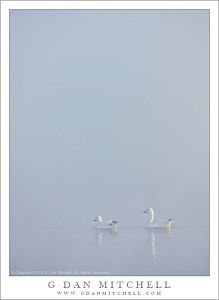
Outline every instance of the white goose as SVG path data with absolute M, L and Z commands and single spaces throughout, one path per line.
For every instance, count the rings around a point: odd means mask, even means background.
M 97 228 L 100 229 L 112 229 L 113 231 L 117 231 L 118 229 L 118 223 L 120 222 L 116 221 L 110 220 L 105 220 L 101 217 L 103 216 L 98 215 L 94 218 L 93 222 L 97 223 Z
M 146 213 L 148 216 L 148 221 L 147 228 L 159 228 L 170 229 L 172 226 L 175 220 L 174 218 L 171 218 L 166 221 L 164 221 L 154 222 L 154 218 L 155 214 L 153 209 L 151 208 L 146 209 L 143 213 Z

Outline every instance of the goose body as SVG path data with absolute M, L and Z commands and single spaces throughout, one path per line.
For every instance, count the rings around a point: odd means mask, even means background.
M 106 220 L 102 218 L 103 217 L 99 215 L 95 217 L 93 221 L 96 223 L 98 228 L 103 229 L 109 229 L 109 228 L 116 231 L 118 228 L 118 223 L 120 222 L 113 220 Z
M 174 218 L 170 218 L 165 221 L 156 221 L 155 223 L 154 218 L 155 214 L 153 209 L 151 208 L 146 209 L 143 213 L 144 213 L 148 215 L 148 219 L 147 228 L 163 228 L 170 229 L 172 226 L 175 220 Z

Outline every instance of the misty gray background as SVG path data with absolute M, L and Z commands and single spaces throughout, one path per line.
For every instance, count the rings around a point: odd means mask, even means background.
M 145 232 L 145 216 L 141 213 L 148 207 L 153 207 L 158 219 L 176 217 L 176 228 L 199 228 L 193 237 L 184 233 L 183 239 L 175 239 L 175 246 L 181 253 L 194 242 L 190 258 L 193 263 L 198 251 L 200 260 L 190 273 L 208 274 L 209 222 L 209 12 L 205 10 L 22 10 L 10 10 L 10 232 L 11 270 L 42 269 L 52 252 L 57 252 L 47 269 L 53 267 L 65 257 L 78 254 L 77 262 L 80 269 L 80 257 L 87 257 L 87 252 L 83 249 L 91 247 L 87 241 L 93 236 L 93 219 L 97 214 L 120 221 L 121 234 L 131 228 L 139 228 Z M 132 243 L 131 236 L 127 233 L 128 247 L 122 234 L 124 248 L 120 248 L 122 256 Z M 63 246 L 64 255 L 58 256 L 59 245 Z M 151 269 L 151 273 L 163 274 L 161 270 Z M 86 232 L 86 240 L 81 238 L 82 232 Z M 204 260 L 205 267 L 199 267 Z M 139 267 L 141 254 L 136 254 L 139 258 Z

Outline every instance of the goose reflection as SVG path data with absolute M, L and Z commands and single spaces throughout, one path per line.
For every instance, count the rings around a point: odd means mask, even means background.
M 118 233 L 118 226 L 112 225 L 112 226 L 105 228 L 99 228 L 101 227 L 94 228 L 95 232 L 95 237 L 97 241 L 97 243 L 99 247 L 103 247 L 104 243 L 104 240 L 108 238 L 109 237 L 116 237 Z
M 103 234 L 100 229 L 97 229 L 97 233 L 96 231 L 95 236 L 97 240 L 98 246 L 101 247 L 103 246 Z
M 148 233 L 151 249 L 153 259 L 156 259 L 157 255 L 156 257 L 156 236 L 154 232 L 150 231 L 148 231 Z
M 164 236 L 165 240 L 166 238 L 168 239 L 172 237 L 173 232 L 172 228 L 165 228 L 161 229 L 159 228 L 155 229 L 147 228 L 147 232 L 149 243 L 151 250 L 151 254 L 153 259 L 156 260 L 158 256 L 157 254 L 157 250 L 159 247 L 158 242 L 161 242 L 162 241 L 158 238 Z

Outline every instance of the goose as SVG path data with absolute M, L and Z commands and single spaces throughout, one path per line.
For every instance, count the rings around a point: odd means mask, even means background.
M 169 218 L 168 220 L 164 221 L 162 221 L 154 222 L 154 218 L 155 214 L 153 209 L 151 208 L 147 208 L 143 213 L 147 214 L 148 216 L 148 221 L 147 228 L 159 228 L 170 229 L 172 226 L 175 220 L 174 218 Z
M 101 217 L 103 216 L 98 215 L 94 218 L 93 222 L 97 223 L 98 230 L 99 229 L 105 229 L 103 228 L 107 229 L 111 228 L 112 230 L 117 231 L 119 222 L 114 220 L 105 220 Z

